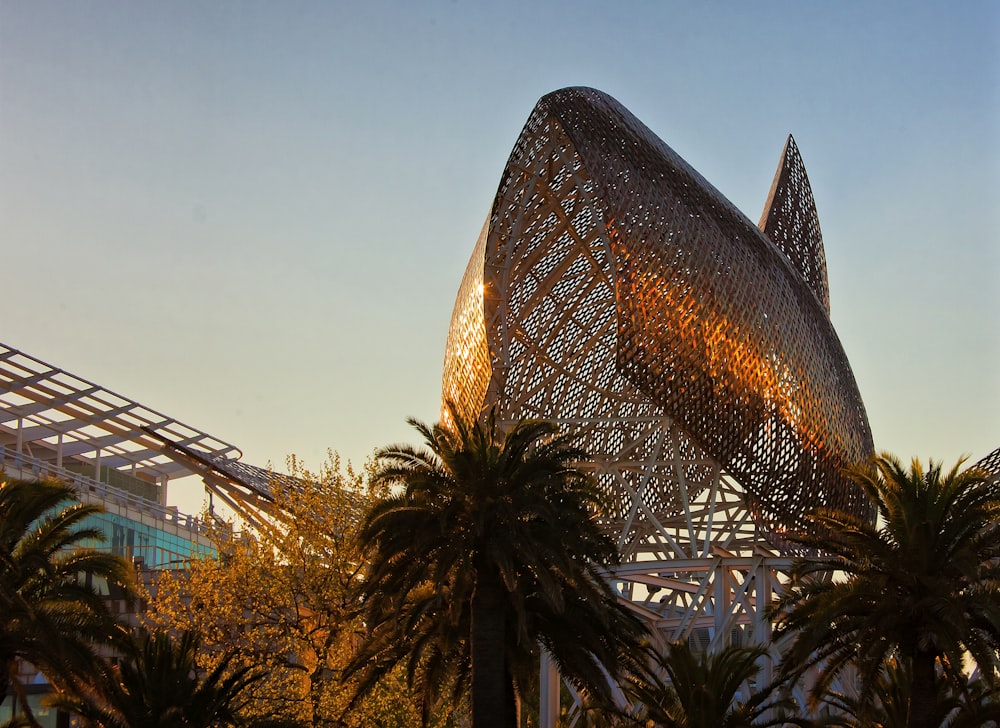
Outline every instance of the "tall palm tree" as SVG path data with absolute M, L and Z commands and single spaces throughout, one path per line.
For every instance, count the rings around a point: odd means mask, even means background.
M 762 728 L 766 726 L 809 725 L 807 721 L 794 716 L 794 702 L 783 698 L 769 686 L 751 686 L 760 669 L 760 660 L 767 653 L 763 647 L 728 646 L 716 653 L 695 653 L 686 642 L 676 642 L 664 653 L 652 653 L 651 667 L 642 673 L 628 678 L 628 692 L 638 709 L 632 717 L 640 725 L 667 728 Z
M 199 639 L 196 633 L 185 631 L 176 638 L 165 632 L 148 632 L 140 630 L 134 633 L 133 639 L 117 664 L 105 663 L 89 694 L 75 697 L 57 697 L 50 701 L 52 705 L 74 713 L 86 728 L 224 728 L 241 724 L 239 712 L 246 700 L 245 690 L 263 676 L 261 672 L 253 672 L 249 666 L 229 669 L 236 652 L 225 653 L 212 670 L 200 671 L 197 663 Z
M 907 726 L 932 728 L 936 673 L 957 681 L 967 653 L 974 660 L 986 680 L 996 682 L 1000 656 L 1000 485 L 978 469 L 961 470 L 962 460 L 946 473 L 933 461 L 926 470 L 916 459 L 907 471 L 896 457 L 884 454 L 850 470 L 851 477 L 864 491 L 879 515 L 877 524 L 835 510 L 819 509 L 812 517 L 817 534 L 794 539 L 800 544 L 816 550 L 818 556 L 799 560 L 793 568 L 791 585 L 775 604 L 776 639 L 789 638 L 790 646 L 782 668 L 785 675 L 793 676 L 815 666 L 819 671 L 813 694 L 818 697 L 849 664 L 857 668 L 861 699 L 870 701 L 876 681 L 888 658 L 895 656 L 906 662 L 913 678 Z
M 514 725 L 518 692 L 532 672 L 541 642 L 553 657 L 563 676 L 599 696 L 610 697 L 609 676 L 617 675 L 628 647 L 637 647 L 644 628 L 618 602 L 600 569 L 619 560 L 615 543 L 597 524 L 603 498 L 593 479 L 574 466 L 586 456 L 550 423 L 523 420 L 502 435 L 493 411 L 481 422 L 467 422 L 450 407 L 451 427 L 409 421 L 424 438 L 424 449 L 399 444 L 378 451 L 375 483 L 401 487 L 370 508 L 359 536 L 371 559 L 362 590 L 370 636 L 350 670 L 384 669 L 403 660 L 411 676 L 432 675 L 435 682 L 448 676 L 460 694 L 471 673 L 471 702 L 474 728 Z
M 108 553 L 81 548 L 86 541 L 101 539 L 101 530 L 80 525 L 85 518 L 100 511 L 100 507 L 74 503 L 74 490 L 60 483 L 52 481 L 1 480 L 0 485 L 0 702 L 12 686 L 18 692 L 22 691 L 15 670 L 19 660 L 27 661 L 42 671 L 52 684 L 71 689 L 94 666 L 95 644 L 108 644 L 124 634 L 93 582 L 100 579 L 129 593 L 132 585 L 131 569 L 125 561 Z

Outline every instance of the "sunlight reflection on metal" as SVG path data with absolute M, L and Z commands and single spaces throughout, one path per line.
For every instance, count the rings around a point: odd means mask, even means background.
M 587 464 L 614 502 L 603 522 L 617 537 L 624 563 L 608 575 L 623 600 L 655 629 L 663 642 L 685 639 L 709 650 L 731 642 L 764 644 L 771 633 L 765 611 L 791 562 L 785 534 L 807 527 L 803 516 L 821 504 L 872 516 L 861 494 L 843 475 L 843 467 L 871 455 L 873 445 L 865 411 L 852 373 L 829 318 L 829 295 L 822 236 L 804 165 L 792 137 L 785 144 L 759 229 L 616 100 L 592 89 L 570 87 L 540 99 L 514 147 L 459 290 L 446 349 L 442 396 L 472 418 L 495 406 L 502 422 L 539 417 L 574 433 L 593 459 Z
M 710 483 L 699 461 L 715 461 L 742 486 L 755 525 L 772 538 L 803 525 L 803 515 L 818 504 L 865 512 L 863 500 L 842 474 L 842 468 L 873 451 L 867 418 L 847 360 L 830 323 L 825 260 L 817 216 L 804 166 L 792 138 L 787 141 L 761 223 L 764 233 L 616 101 L 598 91 L 575 88 L 555 92 L 540 100 L 513 149 L 492 209 L 472 257 L 456 303 L 445 361 L 444 394 L 471 415 L 497 403 L 504 418 L 537 417 L 557 420 L 579 431 L 608 488 L 620 496 L 608 527 L 624 527 L 637 493 L 655 518 L 674 517 L 683 510 L 675 474 L 677 460 L 662 449 L 664 431 L 676 438 L 691 496 Z

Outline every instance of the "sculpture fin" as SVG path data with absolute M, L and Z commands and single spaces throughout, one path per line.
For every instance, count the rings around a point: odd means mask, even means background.
M 830 310 L 829 289 L 825 256 L 817 211 L 803 161 L 793 137 L 789 135 L 782 153 L 764 210 L 758 227 L 785 255 L 806 281 L 828 314 Z

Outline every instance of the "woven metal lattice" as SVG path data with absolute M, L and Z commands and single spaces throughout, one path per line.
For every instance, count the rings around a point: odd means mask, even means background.
M 819 221 L 805 167 L 793 138 L 789 135 L 758 227 L 782 251 L 813 291 L 828 315 L 830 310 L 829 291 L 825 257 Z
M 1000 448 L 998 448 L 986 456 L 975 463 L 975 467 L 981 468 L 995 478 L 1000 478 Z
M 617 503 L 607 525 L 620 531 L 623 545 L 662 530 L 661 523 L 686 512 L 700 492 L 717 482 L 719 465 L 742 487 L 747 508 L 758 528 L 778 541 L 786 530 L 803 528 L 803 515 L 819 504 L 867 513 L 861 494 L 843 477 L 843 466 L 869 456 L 873 446 L 864 408 L 845 355 L 830 322 L 826 268 L 818 219 L 802 161 L 792 140 L 786 145 L 759 229 L 654 134 L 611 97 L 592 89 L 572 88 L 551 93 L 538 102 L 512 151 L 490 214 L 471 259 L 457 299 L 446 355 L 442 394 L 472 416 L 496 405 L 503 419 L 545 418 L 577 432 L 595 461 L 592 466 Z

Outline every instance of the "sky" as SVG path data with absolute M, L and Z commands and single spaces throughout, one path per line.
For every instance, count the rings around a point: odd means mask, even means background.
M 787 134 L 793 132 L 807 167 L 824 234 L 834 323 L 858 381 L 878 450 L 954 463 L 963 454 L 978 460 L 1000 445 L 1000 9 L 996 2 L 594 2 L 386 2 L 0 1 L 0 341 L 239 446 L 250 464 L 282 466 L 290 453 L 317 467 L 330 449 L 359 465 L 379 446 L 417 440 L 405 418 L 437 421 L 445 339 L 458 286 L 514 142 L 539 96 L 564 86 L 594 86 L 618 99 L 756 223 Z M 170 492 L 190 511 L 200 494 Z

